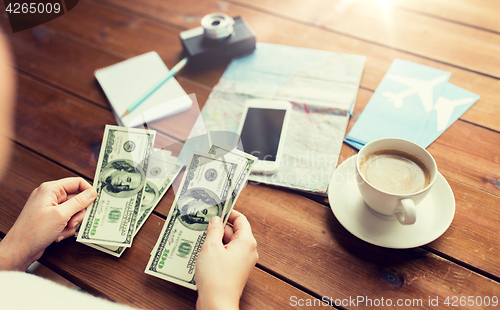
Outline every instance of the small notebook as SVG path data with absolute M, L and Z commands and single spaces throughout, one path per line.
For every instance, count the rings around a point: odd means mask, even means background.
M 167 75 L 169 71 L 160 57 L 156 52 L 152 51 L 142 55 L 137 56 L 114 65 L 101 69 L 95 71 L 95 76 L 107 97 L 110 103 L 116 120 L 119 125 L 129 127 L 133 127 L 158 120 L 187 110 L 191 107 L 192 101 L 174 77 L 172 77 L 152 94 L 134 110 L 124 117 L 121 117 L 128 108 L 147 94 L 152 88 L 163 80 Z

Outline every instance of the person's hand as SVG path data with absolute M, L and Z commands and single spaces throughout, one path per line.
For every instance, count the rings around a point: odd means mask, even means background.
M 215 217 L 211 219 L 208 227 L 206 239 L 199 254 L 196 265 L 196 272 L 195 279 L 198 289 L 197 310 L 220 309 L 239 309 L 239 300 L 247 280 L 253 268 L 258 261 L 257 244 L 253 236 L 250 225 L 245 216 L 238 212 L 233 210 L 228 220 L 232 227 L 228 225 L 224 227 L 219 217 Z M 222 241 L 223 237 L 226 244 L 225 246 Z
M 86 207 L 90 205 L 96 196 L 96 192 L 87 181 L 79 177 L 74 177 L 43 183 L 33 191 L 15 223 L 0 244 L 0 269 L 25 271 L 29 265 L 41 257 L 46 247 L 54 241 L 58 242 L 74 234 L 78 226 L 83 220 Z

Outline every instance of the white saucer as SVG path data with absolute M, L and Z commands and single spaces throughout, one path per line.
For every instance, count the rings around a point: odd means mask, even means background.
M 428 243 L 436 239 L 444 233 L 450 225 L 453 219 L 455 211 L 455 202 L 452 190 L 443 176 L 439 172 L 431 191 L 417 207 L 417 219 L 413 225 L 402 226 L 394 217 L 380 215 L 368 207 L 359 192 L 356 180 L 356 156 L 352 156 L 341 164 L 335 171 L 330 183 L 328 193 L 329 203 L 334 214 L 343 227 L 357 237 L 369 243 L 384 247 L 401 249 L 417 247 Z

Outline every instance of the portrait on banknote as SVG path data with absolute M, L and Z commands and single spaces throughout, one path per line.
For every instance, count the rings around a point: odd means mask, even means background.
M 145 210 L 151 207 L 159 195 L 160 190 L 157 188 L 155 184 L 150 181 L 146 181 L 145 190 L 143 196 L 142 204 L 140 210 L 141 214 Z
M 222 215 L 223 207 L 225 202 L 221 202 L 215 193 L 208 189 L 204 188 L 192 188 L 185 192 L 178 200 L 178 209 L 181 213 L 180 220 L 182 224 L 188 228 L 196 230 L 206 230 L 209 222 L 212 217 Z
M 134 195 L 141 190 L 146 180 L 144 173 L 139 169 L 135 167 L 139 166 L 130 160 L 123 159 L 112 161 L 102 168 L 100 178 L 101 183 L 105 192 L 114 197 L 124 198 L 133 196 Z

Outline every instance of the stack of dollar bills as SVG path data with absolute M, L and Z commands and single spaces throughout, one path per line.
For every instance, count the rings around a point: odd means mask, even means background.
M 233 207 L 249 176 L 252 166 L 258 158 L 236 149 L 230 151 L 222 146 L 213 144 L 207 154 L 194 151 L 186 168 L 182 181 L 159 238 L 151 253 L 151 256 L 146 268 L 145 273 L 180 285 L 195 290 L 197 289 L 195 281 L 195 266 L 198 255 L 205 240 L 209 221 L 214 216 L 219 216 L 225 224 Z
M 92 205 L 88 207 L 77 237 L 77 241 L 114 256 L 120 257 L 127 247 L 131 247 L 133 239 L 148 217 L 164 195 L 183 167 L 168 151 L 153 148 L 156 131 L 107 125 L 105 130 L 93 186 L 97 193 L 97 197 Z M 244 152 L 213 143 L 207 153 L 193 151 L 168 216 L 156 244 L 152 251 L 145 273 L 196 290 L 195 267 L 197 258 L 205 239 L 209 221 L 213 216 L 219 216 L 225 224 L 237 199 L 248 179 L 251 169 L 257 158 Z
M 131 246 L 133 239 L 182 169 L 182 165 L 167 151 L 153 148 L 155 131 L 122 127 L 107 125 L 105 130 L 93 186 L 97 193 L 97 197 L 86 213 L 78 234 L 77 241 L 99 250 L 117 257 L 121 256 L 127 248 Z

